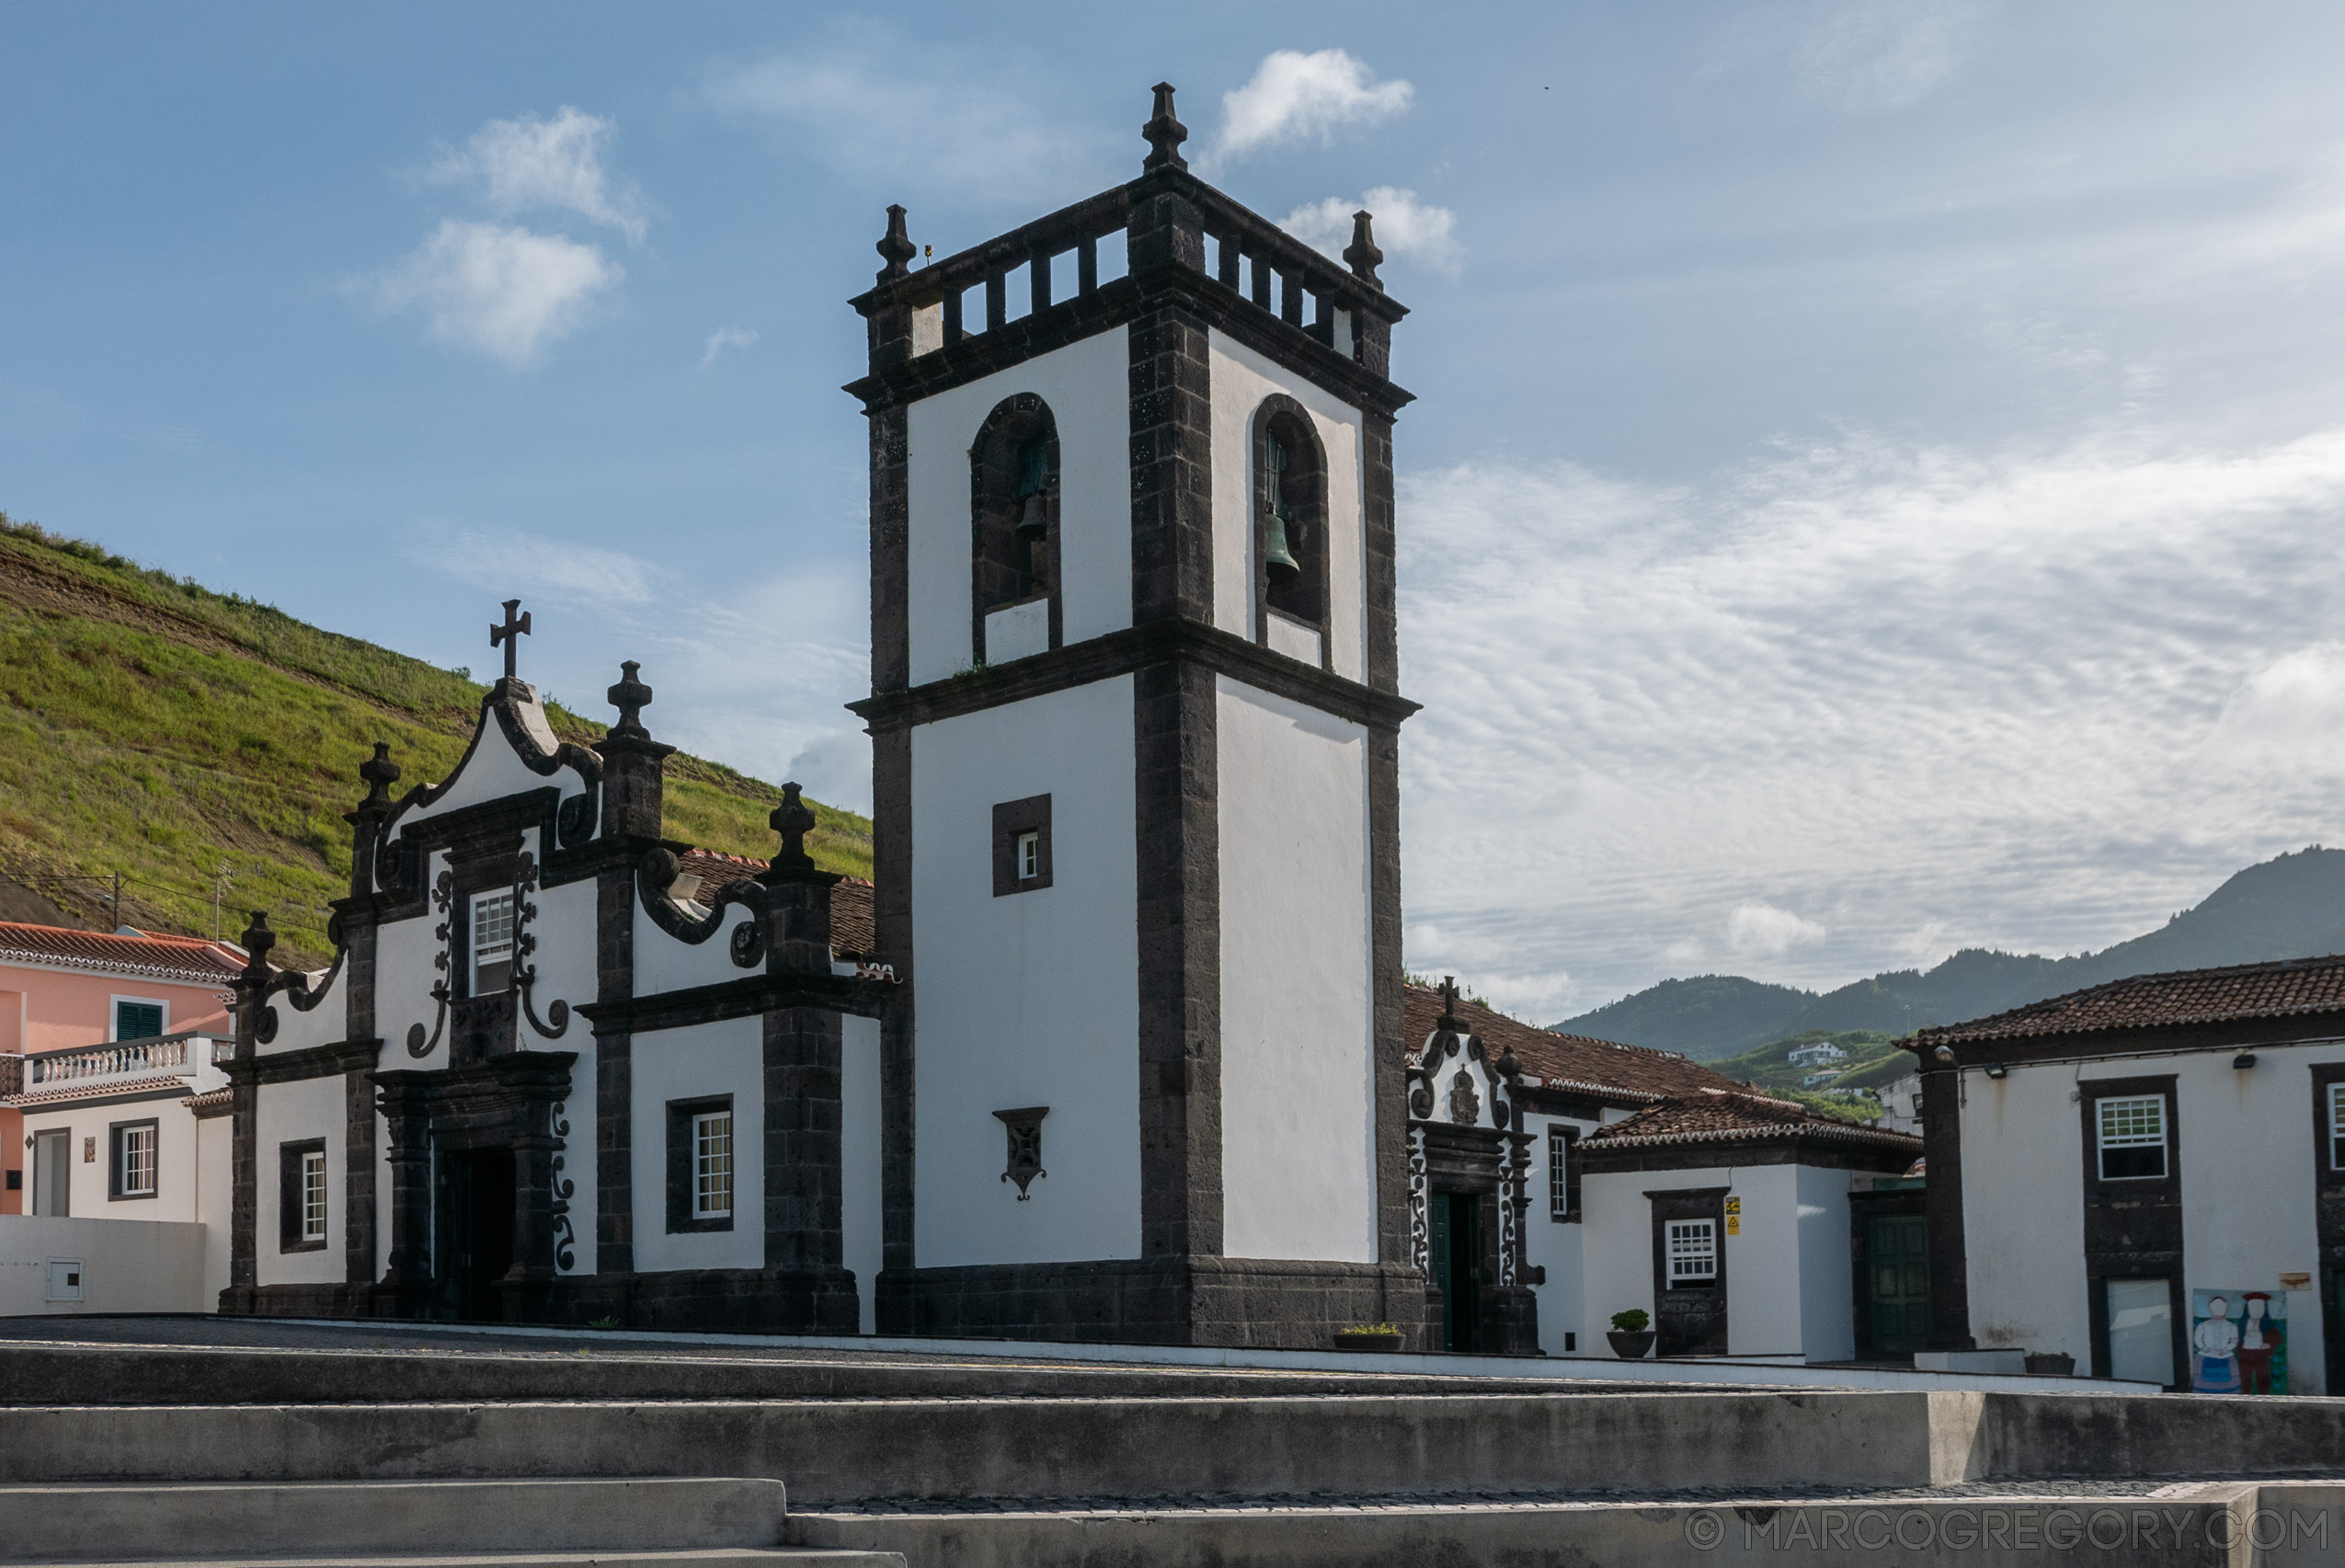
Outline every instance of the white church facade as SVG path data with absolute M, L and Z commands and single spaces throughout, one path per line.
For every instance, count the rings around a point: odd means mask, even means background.
M 798 844 L 811 818 L 790 787 L 771 865 L 724 864 L 661 837 L 662 747 L 640 720 L 651 694 L 630 666 L 611 693 L 620 722 L 591 749 L 556 741 L 511 655 L 526 616 L 497 628 L 509 659 L 455 774 L 394 797 L 396 764 L 377 748 L 327 971 L 276 974 L 256 916 L 234 1054 L 230 1311 L 1319 1346 L 1354 1323 L 1392 1323 L 1416 1349 L 1451 1311 L 1493 1324 L 1485 1349 L 1536 1349 L 1535 1311 L 1428 1293 L 1424 1204 L 1413 1199 L 1400 942 L 1397 676 L 1391 425 L 1408 396 L 1386 374 L 1393 323 L 1365 213 L 1340 268 L 1188 173 L 1169 87 L 1160 89 L 1140 178 L 922 269 L 893 208 L 877 286 L 852 303 L 870 325 L 870 372 L 852 385 L 871 427 L 873 695 L 853 705 L 875 737 L 875 885 L 818 873 Z

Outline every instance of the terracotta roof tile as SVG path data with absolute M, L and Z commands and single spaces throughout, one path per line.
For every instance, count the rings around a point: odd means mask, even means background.
M 1732 1080 L 1679 1054 L 1561 1033 L 1527 1024 L 1460 999 L 1456 1014 L 1468 1032 L 1480 1036 L 1493 1058 L 1511 1045 L 1526 1074 L 1555 1086 L 1632 1104 L 1666 1095 L 1739 1088 Z M 1431 987 L 1404 986 L 1403 1029 L 1410 1053 L 1413 1056 L 1439 1025 L 1442 1005 L 1441 994 Z
M 1705 1092 L 1662 1100 L 1617 1123 L 1607 1125 L 1588 1135 L 1586 1146 L 1619 1147 L 1802 1138 L 1854 1142 L 1920 1154 L 1923 1140 L 1911 1135 L 1839 1121 L 1793 1103 L 1747 1092 Z
M 14 1095 L 0 1096 L 0 1105 L 11 1109 L 21 1109 L 63 1101 L 132 1093 L 185 1084 L 192 1073 L 192 1068 L 188 1072 L 150 1074 L 132 1078 L 74 1081 L 53 1088 L 42 1088 Z
M 130 935 L 0 921 L 0 964 L 10 960 L 73 967 L 200 985 L 223 985 L 241 971 L 244 960 L 222 944 L 202 939 L 156 934 Z
M 2132 1028 L 2162 1027 L 2345 1012 L 2345 956 L 2325 956 L 2131 977 L 2023 1006 L 1975 1021 L 1918 1030 L 1906 1044 L 1923 1052 L 1943 1044 L 1959 1045 Z
M 832 896 L 832 946 L 839 958 L 874 956 L 875 945 L 874 886 L 869 880 L 849 876 L 835 886 Z M 679 857 L 680 874 L 701 876 L 703 882 L 695 897 L 704 907 L 726 884 L 749 878 L 770 868 L 769 861 L 695 848 Z

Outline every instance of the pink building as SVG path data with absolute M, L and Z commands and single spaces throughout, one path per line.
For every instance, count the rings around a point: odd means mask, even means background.
M 26 1066 L 50 1056 L 118 1042 L 191 1034 L 230 1035 L 228 981 L 242 968 L 242 955 L 228 944 L 178 936 L 109 933 L 0 921 L 0 1214 L 25 1213 L 28 1182 L 23 1112 L 73 1088 L 45 1090 Z

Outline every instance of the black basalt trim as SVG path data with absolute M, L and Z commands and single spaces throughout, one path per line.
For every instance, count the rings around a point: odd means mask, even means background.
M 2112 1376 L 2105 1285 L 2110 1279 L 2166 1277 L 2171 1304 L 2170 1333 L 2176 1391 L 2187 1391 L 2190 1384 L 2188 1288 L 2183 1207 L 2183 1164 L 2177 1075 L 2164 1074 L 2078 1082 L 2082 1158 L 2084 1255 L 2094 1377 Z M 2100 1178 L 2096 1108 L 2099 1099 L 2154 1095 L 2165 1101 L 2167 1172 L 2162 1178 L 2104 1180 Z
M 881 1020 L 883 1270 L 908 1271 L 914 1263 L 916 1058 L 913 1030 L 918 1001 L 914 985 L 904 983 Z M 875 944 L 895 965 L 899 979 L 909 982 L 914 971 L 911 885 L 911 738 L 908 727 L 874 730 L 874 812 Z M 874 1281 L 864 1282 L 875 1296 L 876 1327 L 884 1333 L 910 1333 L 910 1301 L 894 1297 Z
M 1420 704 L 1275 654 L 1219 628 L 1188 620 L 1161 620 L 1115 632 L 997 667 L 848 704 L 877 734 L 969 714 L 1136 671 L 1145 666 L 1180 660 L 1371 728 L 1393 728 L 1419 710 Z M 882 939 L 880 948 L 893 962 L 898 951 Z
M 1968 1314 L 1965 1206 L 1962 1186 L 1961 1073 L 1952 1068 L 1941 1068 L 1924 1058 L 1921 1078 L 1921 1115 L 1927 1180 L 1926 1190 L 1930 1301 L 1930 1348 L 1941 1350 L 1968 1350 L 1975 1347 Z
M 835 975 L 786 973 L 755 975 L 711 985 L 579 1006 L 576 1011 L 589 1019 L 598 1038 L 618 1033 L 642 1034 L 761 1014 L 781 1009 L 811 1008 L 876 1018 L 885 1016 L 899 989 L 896 983 Z
M 240 1058 L 225 1064 L 224 1070 L 232 1084 L 254 1083 L 273 1084 L 297 1082 L 373 1070 L 378 1064 L 383 1041 L 375 1038 L 341 1041 L 292 1051 Z
M 1376 1201 L 1379 1258 L 1405 1264 L 1412 1254 L 1408 1184 L 1409 1121 L 1404 1022 L 1404 988 L 1399 811 L 1399 734 L 1393 729 L 1372 728 L 1367 736 L 1369 898 Z
M 908 413 L 903 406 L 872 409 L 869 415 L 869 519 L 871 580 L 871 680 L 874 692 L 886 692 L 902 690 L 909 681 L 909 455 Z

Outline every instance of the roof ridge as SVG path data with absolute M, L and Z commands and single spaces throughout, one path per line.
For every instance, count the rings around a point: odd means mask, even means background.
M 2345 966 L 2345 955 L 2321 955 L 2195 968 L 2148 972 L 2113 979 L 1973 1019 L 1920 1027 L 1904 1039 L 1916 1040 L 1926 1036 L 1969 1029 L 2000 1020 L 2041 1013 L 2077 999 L 2126 987 L 2183 982 L 2242 976 L 2253 973 L 2278 974 L 2292 969 Z

